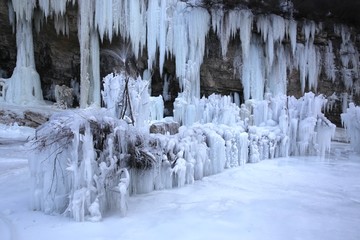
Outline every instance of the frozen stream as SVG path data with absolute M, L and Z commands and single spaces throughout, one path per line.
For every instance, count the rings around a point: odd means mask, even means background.
M 242 167 L 227 170 L 220 174 L 208 177 L 183 188 L 153 192 L 149 194 L 130 197 L 128 216 L 123 219 L 116 214 L 106 216 L 102 222 L 96 223 L 84 222 L 78 223 L 71 219 L 60 216 L 49 216 L 29 209 L 30 176 L 26 162 L 26 152 L 22 145 L 0 145 L 0 240 L 17 239 L 53 239 L 85 239 L 89 240 L 108 239 L 246 239 L 325 239 L 360 240 L 360 156 L 351 152 L 347 144 L 333 143 L 331 154 L 325 159 L 314 157 L 295 157 L 266 160 L 256 164 L 248 164 Z

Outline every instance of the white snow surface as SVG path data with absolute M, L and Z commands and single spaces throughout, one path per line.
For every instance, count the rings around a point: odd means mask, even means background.
M 45 215 L 30 209 L 30 173 L 27 166 L 27 149 L 23 144 L 0 145 L 0 240 L 15 239 L 54 239 L 86 239 L 90 240 L 107 239 L 280 239 L 348 239 L 359 239 L 360 231 L 358 227 L 360 223 L 360 156 L 350 151 L 349 144 L 333 143 L 331 153 L 324 158 L 306 157 L 278 158 L 227 170 L 219 174 L 208 177 L 182 188 L 158 191 L 130 197 L 128 204 L 129 209 L 126 218 L 121 218 L 118 212 L 111 212 L 99 223 L 85 222 L 77 223 L 70 219 L 59 215 Z

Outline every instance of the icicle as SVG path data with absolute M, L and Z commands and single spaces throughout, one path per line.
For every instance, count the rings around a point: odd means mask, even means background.
M 264 57 L 262 53 L 262 49 L 261 44 L 257 41 L 252 41 L 249 51 L 249 57 L 242 60 L 244 61 L 242 69 L 242 78 L 241 80 L 243 85 L 244 99 L 247 100 L 251 98 L 260 100 L 263 99 L 264 91 L 265 78 L 264 65 Z
M 269 16 L 262 16 L 258 18 L 257 25 L 258 33 L 259 31 L 262 35 L 263 40 L 266 44 L 267 45 L 266 49 L 267 59 L 268 69 L 272 66 L 274 58 L 274 45 L 276 42 L 281 43 L 283 40 L 285 36 L 285 20 L 281 17 L 273 14 Z
M 163 93 L 162 95 L 164 99 L 164 101 L 169 101 L 171 99 L 171 95 L 170 94 L 169 89 L 171 78 L 169 76 L 165 75 L 164 78 L 163 89 Z
M 316 25 L 314 21 L 307 21 L 305 22 L 304 22 L 302 31 L 304 35 L 306 41 L 309 42 L 313 43 L 315 36 L 316 29 Z
M 215 33 L 217 33 L 218 36 L 220 41 L 222 53 L 223 58 L 224 57 L 226 56 L 229 39 L 229 35 L 230 29 L 224 28 L 229 25 L 225 25 L 224 21 L 225 16 L 224 15 L 224 11 L 220 9 L 212 9 L 211 12 L 211 18 L 212 28 Z M 229 12 L 229 15 L 233 13 L 231 12 L 233 11 Z
M 235 36 L 238 30 L 240 31 L 240 37 L 243 54 L 244 57 L 247 57 L 250 45 L 253 19 L 253 13 L 249 10 L 232 10 L 225 14 L 223 9 L 211 10 L 212 24 L 212 28 L 217 34 L 220 40 L 222 52 L 222 56 L 226 57 L 228 45 L 230 38 Z
M 309 89 L 313 88 L 316 90 L 320 73 L 321 54 L 317 47 L 314 45 L 312 41 L 308 41 L 305 46 L 302 44 L 297 44 L 296 55 L 296 59 L 300 75 L 301 89 L 303 93 L 305 90 L 306 81 L 307 81 Z
M 36 5 L 37 0 L 12 0 L 12 5 L 14 10 L 16 14 L 16 18 L 18 22 L 23 21 L 32 21 L 33 12 Z
M 48 17 L 50 14 L 50 0 L 38 0 L 39 6 L 42 10 L 44 13 L 45 17 Z
M 50 5 L 52 10 L 54 11 L 55 15 L 64 15 L 66 11 L 66 5 L 68 1 L 71 1 L 69 0 L 50 0 Z
M 101 99 L 100 94 L 101 90 L 100 83 L 100 54 L 99 37 L 97 32 L 93 30 L 91 33 L 90 40 L 90 52 L 91 72 L 90 84 L 91 86 L 90 91 L 89 102 L 99 107 L 101 106 Z
M 293 20 L 290 20 L 289 23 L 289 36 L 291 44 L 292 53 L 293 55 L 295 54 L 297 39 L 297 22 Z
M 317 47 L 313 46 L 315 45 L 310 45 L 308 51 L 308 63 L 307 61 L 308 67 L 308 80 L 309 90 L 313 88 L 316 90 L 317 90 L 318 81 L 320 73 L 320 69 L 321 65 L 320 66 L 321 60 L 321 56 L 320 52 Z
M 5 101 L 18 104 L 26 104 L 34 102 L 41 102 L 43 99 L 39 75 L 36 71 L 35 67 L 34 52 L 32 28 L 32 19 L 33 8 L 35 3 L 32 1 L 22 2 L 24 1 L 13 1 L 12 3 L 16 16 L 16 33 L 17 55 L 16 67 L 11 78 L 5 81 L 5 97 L 3 96 Z M 11 9 L 11 5 L 9 5 L 9 12 Z
M 208 32 L 210 19 L 208 12 L 204 9 L 200 8 L 194 8 L 190 10 L 187 10 L 186 3 L 178 2 L 176 8 L 172 21 L 170 24 L 171 33 L 173 41 L 169 51 L 175 56 L 176 74 L 180 81 L 180 87 L 186 94 L 187 101 L 192 101 L 192 97 L 200 98 L 200 67 L 202 63 L 205 51 L 205 38 Z M 198 24 L 193 24 L 195 22 Z
M 54 22 L 56 32 L 58 35 L 61 34 L 68 36 L 69 34 L 69 25 L 67 16 L 59 15 L 55 15 Z
M 162 120 L 164 117 L 164 103 L 163 98 L 161 95 L 157 97 L 150 97 L 150 104 L 149 102 L 150 108 L 150 120 Z
M 90 86 L 89 66 L 90 62 L 90 35 L 93 22 L 92 21 L 93 14 L 92 1 L 80 1 L 79 4 L 79 19 L 78 23 L 79 23 L 78 31 L 80 44 L 80 99 L 80 108 L 86 108 L 88 105 Z
M 148 61 L 148 67 L 151 71 L 156 55 L 157 45 L 159 41 L 160 34 L 159 29 L 160 31 L 160 14 L 164 14 L 160 12 L 159 0 L 154 0 L 149 2 L 149 4 L 147 12 L 147 39 Z M 162 69 L 162 65 L 160 65 L 160 69 Z M 161 23 L 164 24 L 166 23 Z
M 13 29 L 13 34 L 15 31 L 16 21 L 15 16 L 15 12 L 13 6 L 12 1 L 8 1 L 8 10 L 9 18 L 9 22 Z
M 146 41 L 146 21 L 145 23 L 146 16 L 146 12 L 145 1 L 143 0 L 136 1 L 132 0 L 127 0 L 128 9 L 124 10 L 129 12 L 127 12 L 129 19 L 129 25 L 125 25 L 127 26 L 132 45 L 133 52 L 136 58 L 138 58 L 139 54 L 141 54 L 142 50 L 145 45 Z
M 238 92 L 234 92 L 233 95 L 233 101 L 239 108 L 240 106 L 240 96 Z
M 243 58 L 247 58 L 248 57 L 251 39 L 252 33 L 252 28 L 253 16 L 251 11 L 247 10 L 241 10 L 240 13 L 240 25 L 241 23 L 240 32 L 240 36 L 241 44 L 242 48 Z
M 325 49 L 325 56 L 324 63 L 325 73 L 328 79 L 333 81 L 334 82 L 336 77 L 335 72 L 336 71 L 334 59 L 335 59 L 335 54 L 334 56 L 332 42 L 330 39 L 328 42 L 328 44 Z
M 360 144 L 360 115 L 360 108 L 359 106 L 355 106 L 354 103 L 350 103 L 348 108 L 341 115 L 341 119 L 344 127 L 345 127 L 347 135 L 350 141 L 352 147 L 355 151 L 360 152 L 359 146 Z
M 113 1 L 111 0 L 96 0 L 95 3 L 95 23 L 98 29 L 101 41 L 103 41 L 104 36 L 107 35 L 110 41 L 112 40 L 113 32 Z
M 343 113 L 346 113 L 347 109 L 348 109 L 351 96 L 347 95 L 349 94 L 345 92 L 343 93 L 342 93 L 340 97 L 341 97 L 342 108 L 341 108 Z
M 167 20 L 167 13 L 166 15 L 167 9 L 167 1 L 165 0 L 160 0 L 160 23 L 159 44 L 159 65 L 160 75 L 164 74 L 163 73 L 163 66 L 165 61 L 166 47 L 166 41 L 167 25 L 168 27 Z
M 342 42 L 340 50 L 340 57 L 342 65 L 341 74 L 342 72 L 342 79 L 345 86 L 347 90 L 348 90 L 352 89 L 354 81 L 355 78 L 356 80 L 359 76 L 359 54 L 357 49 L 354 45 L 351 40 L 351 34 L 349 30 L 346 26 L 342 25 L 341 25 L 334 29 L 337 34 L 341 34 L 342 40 Z
M 271 92 L 274 97 L 280 95 L 286 95 L 287 93 L 287 59 L 285 50 L 283 46 L 282 45 L 278 45 L 275 52 L 276 58 L 275 58 L 273 63 L 271 69 L 268 70 L 269 74 L 267 78 L 267 89 Z

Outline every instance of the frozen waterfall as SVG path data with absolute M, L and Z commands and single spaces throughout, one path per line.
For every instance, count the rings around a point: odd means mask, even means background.
M 9 3 L 10 22 L 16 27 L 17 34 L 18 56 L 17 66 L 12 81 L 6 81 L 5 101 L 20 103 L 32 99 L 42 99 L 39 77 L 33 64 L 33 51 L 31 23 L 34 17 L 37 29 L 41 28 L 41 18 L 53 18 L 58 33 L 68 34 L 68 21 L 66 17 L 67 6 L 77 4 L 79 7 L 78 22 L 81 62 L 80 76 L 81 86 L 80 106 L 84 108 L 93 104 L 100 106 L 100 92 L 99 59 L 100 43 L 107 37 L 110 41 L 115 38 L 129 39 L 134 56 L 138 57 L 146 52 L 148 59 L 148 68 L 151 72 L 157 63 L 164 82 L 166 77 L 162 76 L 165 59 L 171 57 L 175 58 L 176 73 L 183 96 L 188 103 L 200 98 L 200 67 L 204 59 L 206 46 L 206 37 L 210 30 L 214 31 L 220 40 L 222 55 L 226 57 L 229 41 L 239 35 L 240 45 L 238 70 L 239 79 L 244 87 L 244 99 L 264 99 L 264 92 L 271 92 L 274 96 L 286 94 L 289 75 L 294 69 L 298 72 L 302 92 L 309 91 L 316 91 L 318 78 L 322 72 L 334 82 L 337 70 L 334 65 L 335 54 L 330 40 L 325 48 L 314 43 L 316 36 L 322 32 L 322 24 L 311 21 L 298 21 L 273 14 L 254 15 L 249 9 L 243 8 L 224 11 L 221 7 L 208 10 L 182 1 L 173 0 L 169 1 L 161 0 L 148 1 L 142 0 L 97 0 L 91 1 L 63 0 L 59 1 L 41 0 L 14 1 Z M 334 34 L 340 36 L 342 40 L 340 52 L 342 66 L 339 70 L 346 87 L 350 90 L 359 75 L 358 51 L 354 44 L 349 28 L 343 25 L 334 25 Z M 35 8 L 39 9 L 43 14 L 33 14 Z M 298 38 L 304 39 L 298 43 Z M 22 75 L 27 75 L 25 81 Z

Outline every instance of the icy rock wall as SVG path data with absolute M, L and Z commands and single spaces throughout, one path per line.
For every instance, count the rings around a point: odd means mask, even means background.
M 180 88 L 187 102 L 192 102 L 194 98 L 200 98 L 200 68 L 208 51 L 206 44 L 206 37 L 210 31 L 214 31 L 220 41 L 222 58 L 227 59 L 229 42 L 238 36 L 237 75 L 243 87 L 243 99 L 264 99 L 264 92 L 270 92 L 274 95 L 286 94 L 289 80 L 295 73 L 300 81 L 301 92 L 318 89 L 318 79 L 322 77 L 322 72 L 331 82 L 340 77 L 350 94 L 358 93 L 358 50 L 355 43 L 356 37 L 351 34 L 351 29 L 343 25 L 336 25 L 333 32 L 324 32 L 322 24 L 311 21 L 297 21 L 289 16 L 285 17 L 272 14 L 255 14 L 247 8 L 224 10 L 220 5 L 216 8 L 206 9 L 196 5 L 201 5 L 200 1 L 193 2 L 156 0 L 152 1 L 138 0 L 134 1 L 126 0 L 97 0 L 89 1 L 63 0 L 59 1 L 45 0 L 35 0 L 17 1 L 13 0 L 9 11 L 10 20 L 15 26 L 18 19 L 33 20 L 36 30 L 39 31 L 48 18 L 52 18 L 57 32 L 61 34 L 69 34 L 69 22 L 67 11 L 71 3 L 79 8 L 78 17 L 78 28 L 80 48 L 81 108 L 93 104 L 100 105 L 99 53 L 101 44 L 106 37 L 111 41 L 117 38 L 130 40 L 131 50 L 136 58 L 142 55 L 147 55 L 147 68 L 151 71 L 159 69 L 160 77 L 164 79 L 164 63 L 173 57 L 176 64 L 175 74 L 179 81 Z M 325 34 L 334 34 L 343 40 L 339 52 L 334 48 L 333 39 L 320 43 L 315 41 L 317 37 L 321 37 Z M 337 66 L 340 60 L 342 66 Z

